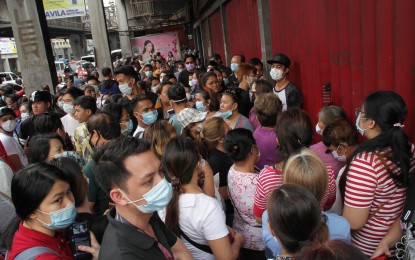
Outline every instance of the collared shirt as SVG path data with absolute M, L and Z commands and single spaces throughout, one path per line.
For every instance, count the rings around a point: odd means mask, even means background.
M 83 123 L 78 127 L 76 129 L 74 135 L 75 144 L 76 152 L 81 155 L 86 160 L 84 161 L 89 161 L 93 152 L 92 148 L 89 143 L 89 138 L 87 129 L 85 123 Z
M 63 234 L 57 230 L 54 237 L 48 235 L 35 230 L 30 229 L 24 226 L 21 222 L 18 229 L 13 239 L 13 243 L 11 248 L 8 253 L 8 258 L 13 259 L 19 254 L 25 250 L 36 246 L 40 246 L 50 248 L 60 255 L 58 256 L 51 253 L 43 253 L 35 259 L 39 260 L 58 260 L 56 259 L 72 260 L 73 256 L 71 251 L 67 242 L 63 237 Z
M 108 219 L 109 223 L 105 232 L 100 251 L 99 259 L 121 259 L 125 260 L 146 259 L 166 259 L 166 257 L 158 245 L 159 243 L 172 255 L 170 248 L 177 243 L 177 236 L 165 227 L 164 223 L 160 219 L 156 213 L 151 217 L 149 222 L 157 239 L 157 240 L 143 232 L 139 232 L 136 227 L 131 228 L 131 224 L 122 223 L 116 220 L 116 211 L 114 207 L 108 214 Z

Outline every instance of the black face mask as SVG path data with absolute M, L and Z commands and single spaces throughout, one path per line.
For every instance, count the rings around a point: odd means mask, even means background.
M 96 149 L 97 147 L 97 145 L 100 139 L 100 135 L 97 131 L 96 133 L 98 134 L 98 138 L 95 144 L 96 145 L 92 144 L 91 140 L 93 136 L 94 133 L 91 134 L 89 140 L 88 139 L 89 145 L 92 147 L 90 148 Z

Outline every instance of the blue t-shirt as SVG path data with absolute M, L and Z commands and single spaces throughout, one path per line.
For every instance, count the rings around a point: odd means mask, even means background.
M 345 242 L 351 243 L 350 225 L 348 221 L 343 217 L 333 213 L 321 212 L 328 217 L 326 223 L 328 227 L 329 235 L 329 240 L 333 240 L 337 239 L 347 241 Z M 281 255 L 281 250 L 280 246 L 269 230 L 268 227 L 268 214 L 266 210 L 262 216 L 262 237 L 265 244 L 265 253 L 267 258 L 274 258 L 275 255 Z
M 102 94 L 110 93 L 113 94 L 122 94 L 120 90 L 119 89 L 118 82 L 114 80 L 104 80 L 100 86 L 101 87 L 99 87 Z

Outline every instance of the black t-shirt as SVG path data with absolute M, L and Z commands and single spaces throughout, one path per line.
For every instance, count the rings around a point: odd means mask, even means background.
M 191 87 L 189 85 L 189 75 L 193 74 L 194 73 L 187 71 L 189 70 L 184 70 L 181 72 L 180 73 L 178 77 L 178 82 L 181 83 L 187 87 Z
M 214 148 L 209 151 L 207 160 L 212 169 L 214 175 L 219 172 L 220 183 L 219 184 L 220 187 L 227 186 L 227 180 L 228 172 L 230 168 L 233 164 L 233 162 L 229 156 L 225 153 Z
M 157 244 L 160 243 L 171 253 L 171 247 L 175 245 L 177 241 L 177 236 L 166 227 L 156 212 L 152 216 L 149 222 L 158 241 L 128 224 L 125 224 L 115 220 L 115 208 L 113 208 L 108 215 L 108 219 L 109 223 L 105 232 L 100 251 L 99 259 L 121 259 L 125 260 L 148 259 L 165 259 L 164 255 Z

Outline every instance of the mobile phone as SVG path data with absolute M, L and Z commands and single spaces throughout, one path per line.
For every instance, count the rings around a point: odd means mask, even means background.
M 73 223 L 70 227 L 70 246 L 75 260 L 83 260 L 92 259 L 92 255 L 89 253 L 78 250 L 78 246 L 83 245 L 87 246 L 91 246 L 90 235 L 89 230 L 88 223 L 85 219 L 85 221 L 80 221 Z

